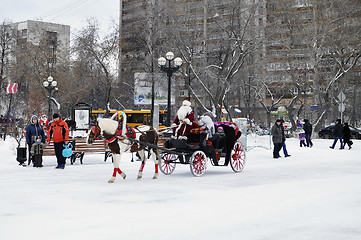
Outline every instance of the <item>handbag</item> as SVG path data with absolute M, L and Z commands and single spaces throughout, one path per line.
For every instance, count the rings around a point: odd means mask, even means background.
M 71 157 L 72 155 L 72 149 L 68 147 L 72 146 L 71 145 L 71 143 L 68 143 L 66 146 L 64 143 L 63 147 L 64 145 L 64 148 L 62 152 L 63 157 Z

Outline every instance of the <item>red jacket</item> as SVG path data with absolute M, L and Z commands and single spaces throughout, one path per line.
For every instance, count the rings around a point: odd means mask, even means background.
M 67 123 L 60 118 L 60 120 L 52 123 L 50 126 L 47 138 L 48 143 L 52 137 L 53 139 L 53 141 L 56 142 L 68 141 L 69 137 L 69 129 Z

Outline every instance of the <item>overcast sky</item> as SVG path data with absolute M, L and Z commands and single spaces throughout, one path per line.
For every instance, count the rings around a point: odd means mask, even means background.
M 76 32 L 87 25 L 87 19 L 94 17 L 99 21 L 100 27 L 103 32 L 107 30 L 112 21 L 118 22 L 119 10 L 119 0 L 37 0 L 7 0 L 2 2 L 0 9 L 0 16 L 1 24 L 3 21 L 18 22 L 29 20 L 36 20 L 62 24 L 69 25 L 71 26 L 71 31 Z

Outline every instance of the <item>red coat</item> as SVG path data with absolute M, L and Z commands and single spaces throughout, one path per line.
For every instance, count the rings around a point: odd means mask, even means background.
M 43 128 L 45 132 L 47 132 L 49 127 L 49 120 L 48 119 L 42 120 L 44 119 L 40 118 L 39 123 Z
M 53 141 L 57 143 L 57 142 L 68 141 L 69 137 L 69 131 L 67 123 L 61 119 L 59 121 L 53 122 L 50 126 L 47 138 L 47 142 L 50 142 L 50 139 L 53 138 Z
M 174 128 L 173 131 L 173 135 L 177 137 L 182 136 L 187 136 L 190 132 L 191 129 L 193 129 L 194 113 L 192 110 L 191 113 L 187 114 L 185 119 L 181 120 L 177 117 L 179 116 L 176 117 L 173 123 L 177 125 L 179 127 Z

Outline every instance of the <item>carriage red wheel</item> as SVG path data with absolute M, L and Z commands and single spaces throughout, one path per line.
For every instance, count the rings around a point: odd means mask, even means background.
M 173 154 L 172 154 L 167 153 L 163 154 L 160 160 L 159 166 L 162 173 L 166 175 L 170 175 L 174 170 L 176 166 L 176 164 L 175 162 L 177 158 L 177 155 Z
M 231 152 L 231 156 L 230 163 L 232 170 L 237 173 L 241 172 L 244 169 L 245 165 L 245 160 L 246 156 L 245 153 L 245 149 L 242 143 L 238 142 L 236 142 Z
M 193 175 L 199 177 L 197 176 L 201 176 L 205 173 L 206 169 L 206 158 L 207 160 L 206 154 L 202 151 L 195 151 L 190 158 L 190 168 Z

